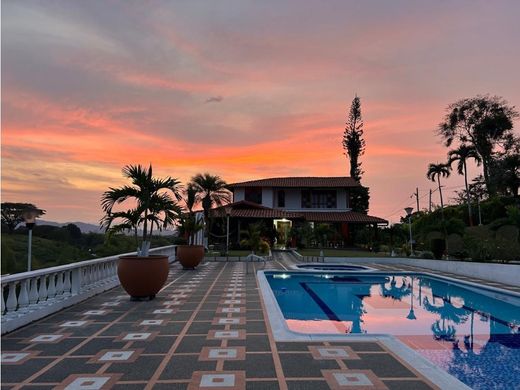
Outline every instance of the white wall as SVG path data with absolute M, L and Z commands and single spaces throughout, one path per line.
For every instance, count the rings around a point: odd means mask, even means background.
M 273 188 L 267 187 L 263 187 L 262 190 L 262 205 L 266 207 L 273 208 L 274 204 L 273 200 Z
M 285 190 L 285 209 L 291 210 L 292 209 L 300 209 L 301 207 L 301 193 L 300 189 L 294 189 L 288 188 L 283 190 Z
M 324 260 L 330 262 L 364 263 L 401 264 L 413 266 L 471 277 L 479 278 L 490 281 L 507 284 L 520 287 L 520 265 L 514 264 L 483 263 L 454 261 L 407 258 L 335 258 L 329 257 Z
M 343 209 L 343 210 L 348 208 L 347 194 L 348 194 L 347 190 L 342 188 L 337 190 L 337 208 L 339 209 Z

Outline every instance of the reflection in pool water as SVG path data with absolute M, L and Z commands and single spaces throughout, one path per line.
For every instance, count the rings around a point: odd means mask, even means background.
M 520 387 L 520 299 L 509 295 L 495 297 L 484 290 L 480 291 L 463 285 L 415 274 L 404 275 L 358 274 L 346 273 L 339 276 L 322 273 L 305 274 L 294 272 L 285 279 L 272 278 L 273 273 L 265 273 L 288 325 L 291 330 L 304 333 L 392 334 L 423 355 L 470 386 L 477 389 L 498 388 L 508 389 Z

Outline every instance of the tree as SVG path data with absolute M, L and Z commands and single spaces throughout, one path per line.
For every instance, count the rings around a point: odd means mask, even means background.
M 193 244 L 195 240 L 195 234 L 203 228 L 202 224 L 197 218 L 193 209 L 197 202 L 197 187 L 193 183 L 189 183 L 187 187 L 184 191 L 184 195 L 183 199 L 185 204 L 186 213 L 185 211 L 180 219 L 179 230 L 180 236 L 184 236 L 187 238 L 189 246 Z
M 442 193 L 442 189 L 440 181 L 440 177 L 449 177 L 451 170 L 450 166 L 446 164 L 440 164 L 442 163 L 434 164 L 433 163 L 429 165 L 427 173 L 427 178 L 434 182 L 437 180 L 440 197 L 441 207 L 441 214 L 444 236 L 446 252 L 448 251 L 447 232 L 444 215 L 444 205 Z
M 490 168 L 491 172 L 491 181 L 497 192 L 505 196 L 518 196 L 518 192 L 520 185 L 520 138 L 511 133 L 507 138 L 505 143 L 504 150 L 492 163 Z
M 469 189 L 467 177 L 467 161 L 469 158 L 473 158 L 479 166 L 481 160 L 479 155 L 473 147 L 462 144 L 457 149 L 451 150 L 448 154 L 448 165 L 451 167 L 454 162 L 457 162 L 457 171 L 460 175 L 464 175 L 465 186 L 466 192 L 466 198 L 468 210 L 469 222 L 470 226 L 473 226 L 473 222 Z
M 495 156 L 496 148 L 504 145 L 510 139 L 513 129 L 513 122 L 518 116 L 518 112 L 502 98 L 497 96 L 479 96 L 472 98 L 462 99 L 450 105 L 443 122 L 439 124 L 438 133 L 444 140 L 446 146 L 451 146 L 454 141 L 472 145 L 482 160 L 483 173 L 489 195 L 496 194 L 491 181 L 491 165 Z
M 209 238 L 210 227 L 211 221 L 211 217 L 210 210 L 215 206 L 217 207 L 230 202 L 230 194 L 227 188 L 227 183 L 217 175 L 212 175 L 208 173 L 198 174 L 193 177 L 190 184 L 195 188 L 196 188 L 198 200 L 201 204 L 204 212 L 205 226 L 205 235 L 208 240 Z
M 344 153 L 350 161 L 350 176 L 360 183 L 363 172 L 359 158 L 365 153 L 365 141 L 363 138 L 363 121 L 361 111 L 361 105 L 359 96 L 355 96 L 352 102 L 345 130 L 343 136 L 343 140 L 342 144 L 344 149 Z M 369 206 L 369 189 L 365 187 L 361 186 L 350 189 L 350 198 L 351 208 L 355 211 L 361 212 L 367 214 Z
M 119 188 L 111 188 L 102 195 L 102 208 L 106 215 L 101 219 L 101 224 L 107 232 L 112 233 L 119 231 L 131 229 L 135 232 L 139 224 L 143 226 L 142 243 L 137 255 L 147 257 L 154 226 L 160 230 L 172 225 L 181 213 L 181 209 L 171 194 L 178 200 L 180 197 L 178 180 L 170 177 L 163 179 L 154 178 L 151 164 L 147 170 L 140 165 L 129 165 L 122 168 L 123 175 L 132 181 L 132 186 L 125 185 Z M 123 213 L 113 211 L 113 206 L 131 200 L 137 205 Z M 122 218 L 123 222 L 116 225 L 111 225 Z
M 444 207 L 442 191 L 440 180 L 440 177 L 449 177 L 450 175 L 451 169 L 449 165 L 440 163 L 436 164 L 431 164 L 429 165 L 427 173 L 427 178 L 434 182 L 437 181 L 438 184 L 438 188 L 440 196 L 441 207 L 441 211 L 443 214 L 443 209 Z
M 361 107 L 360 98 L 356 95 L 352 102 L 343 137 L 343 147 L 346 155 L 350 162 L 350 176 L 359 182 L 363 173 L 361 166 L 362 165 L 359 161 L 359 157 L 363 155 L 365 150 L 365 141 L 363 138 L 363 122 L 361 112 Z
M 6 225 L 10 233 L 12 234 L 17 226 L 24 221 L 23 213 L 27 210 L 36 210 L 39 217 L 45 214 L 45 210 L 38 209 L 35 205 L 28 203 L 17 203 L 5 202 L 1 204 L 1 220 L 2 224 Z

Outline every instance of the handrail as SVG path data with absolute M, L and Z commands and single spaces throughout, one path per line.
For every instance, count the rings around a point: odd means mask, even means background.
M 136 255 L 137 252 L 129 252 L 127 253 L 119 254 L 106 257 L 89 260 L 86 260 L 68 264 L 35 270 L 2 276 L 1 279 L 2 284 L 25 279 L 32 277 L 40 276 L 55 272 L 59 272 L 68 271 L 73 269 L 91 265 L 100 264 L 109 261 L 117 260 L 119 257 L 123 256 Z M 149 254 L 176 248 L 175 244 L 169 246 L 159 247 L 150 249 Z
M 1 278 L 1 311 L 2 334 L 8 332 L 67 307 L 73 305 L 101 292 L 114 288 L 120 284 L 117 274 L 117 265 L 119 257 L 127 255 L 135 255 L 136 251 L 97 259 L 87 260 L 65 265 L 45 268 L 38 270 L 10 275 Z M 151 249 L 149 253 L 166 255 L 171 259 L 175 259 L 176 246 L 172 245 Z

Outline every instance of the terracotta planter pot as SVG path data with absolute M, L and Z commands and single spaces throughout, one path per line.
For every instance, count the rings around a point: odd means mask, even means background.
M 193 269 L 203 260 L 204 256 L 204 247 L 201 245 L 178 245 L 177 248 L 177 257 L 180 263 L 184 268 Z
M 150 255 L 149 257 L 127 256 L 123 256 L 119 258 L 118 267 L 118 276 L 124 290 L 133 298 L 142 298 L 146 297 L 153 299 L 163 286 L 168 278 L 169 265 L 167 256 L 159 255 Z

